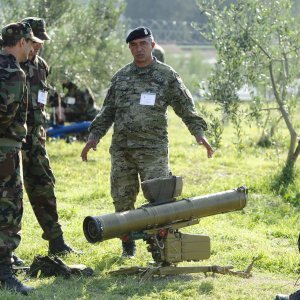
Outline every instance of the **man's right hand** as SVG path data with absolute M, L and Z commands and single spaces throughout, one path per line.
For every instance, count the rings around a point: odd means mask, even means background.
M 89 140 L 84 147 L 81 153 L 82 162 L 83 161 L 87 161 L 87 155 L 89 151 L 92 148 L 95 152 L 97 148 L 97 141 L 95 140 Z

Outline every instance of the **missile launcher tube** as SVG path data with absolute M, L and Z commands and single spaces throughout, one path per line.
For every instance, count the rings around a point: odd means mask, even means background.
M 243 209 L 247 203 L 247 187 L 240 187 L 240 188 L 207 195 L 184 199 L 170 203 L 154 206 L 144 207 L 134 210 L 116 213 L 107 214 L 99 216 L 89 216 L 84 219 L 83 226 L 84 233 L 87 240 L 92 243 L 100 242 L 109 239 L 123 236 L 131 232 L 141 231 L 175 223 L 181 221 L 186 221 L 195 218 L 200 218 L 214 215 Z

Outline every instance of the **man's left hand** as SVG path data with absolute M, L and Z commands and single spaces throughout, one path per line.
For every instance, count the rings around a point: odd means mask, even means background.
M 214 152 L 213 148 L 211 146 L 204 135 L 204 137 L 197 136 L 196 139 L 196 140 L 199 145 L 202 145 L 206 148 L 207 152 L 207 157 L 210 158 L 211 158 Z

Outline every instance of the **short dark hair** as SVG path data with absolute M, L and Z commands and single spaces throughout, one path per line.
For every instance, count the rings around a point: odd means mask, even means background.
M 17 44 L 21 39 L 12 40 L 14 39 L 6 40 L 0 39 L 0 46 L 3 47 L 13 47 L 17 45 Z M 32 39 L 26 38 L 25 39 L 26 43 L 27 42 L 31 40 Z
M 13 39 L 7 40 L 5 40 L 1 39 L 0 43 L 1 47 L 12 47 L 16 46 L 16 45 L 20 40 L 21 39 L 15 40 L 11 40 Z

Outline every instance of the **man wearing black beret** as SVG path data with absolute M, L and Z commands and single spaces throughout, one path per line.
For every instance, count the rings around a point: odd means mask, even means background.
M 100 140 L 114 123 L 114 130 L 110 149 L 111 159 L 111 193 L 116 212 L 120 212 L 133 209 L 139 189 L 139 176 L 141 181 L 161 177 L 167 177 L 171 175 L 169 167 L 168 153 L 167 108 L 170 105 L 187 126 L 191 134 L 195 136 L 197 143 L 205 147 L 209 158 L 213 156 L 213 150 L 203 132 L 208 129 L 205 120 L 197 114 L 191 94 L 182 81 L 179 75 L 169 66 L 158 61 L 152 54 L 155 44 L 151 30 L 146 27 L 139 27 L 132 30 L 128 35 L 126 39 L 133 57 L 134 61 L 121 69 L 113 76 L 111 85 L 106 96 L 102 109 L 91 124 L 89 138 L 81 154 L 83 161 L 87 161 L 87 153 L 91 148 L 95 149 Z M 135 242 L 127 237 L 122 240 L 123 252 L 122 257 L 135 257 Z
M 139 27 L 131 31 L 128 35 L 126 39 L 126 43 L 128 43 L 136 39 L 147 38 L 153 38 L 152 33 L 150 29 L 146 27 Z

